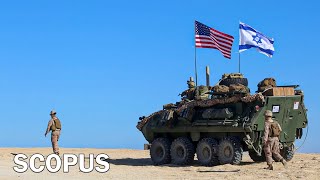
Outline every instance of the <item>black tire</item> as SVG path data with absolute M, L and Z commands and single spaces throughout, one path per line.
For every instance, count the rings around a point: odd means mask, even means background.
M 261 153 L 261 156 L 260 156 L 254 151 L 249 151 L 249 155 L 251 159 L 255 162 L 265 162 L 266 160 L 266 158 L 264 152 Z
M 209 138 L 205 138 L 198 142 L 198 143 L 196 151 L 198 160 L 201 165 L 208 166 L 214 166 L 219 164 L 218 155 L 217 157 L 218 149 L 218 143 L 215 139 Z
M 242 146 L 240 142 L 237 138 L 232 137 L 229 137 L 222 139 L 219 145 L 218 156 L 218 157 L 220 164 L 240 164 L 241 160 L 242 160 L 243 150 Z
M 293 148 L 284 148 L 281 150 L 281 154 L 286 161 L 291 161 L 294 155 L 294 153 Z
M 221 85 L 230 86 L 232 84 L 241 84 L 245 86 L 248 86 L 248 82 L 247 78 L 229 78 L 225 79 L 221 80 L 222 81 L 218 84 Z
M 152 142 L 150 150 L 150 155 L 152 160 L 155 166 L 156 165 L 160 165 L 170 163 L 171 159 L 170 152 L 170 140 L 166 138 L 157 138 Z
M 171 145 L 171 153 L 172 163 L 178 165 L 187 165 L 192 163 L 194 159 L 195 150 L 193 144 L 188 138 L 182 137 L 175 139 Z

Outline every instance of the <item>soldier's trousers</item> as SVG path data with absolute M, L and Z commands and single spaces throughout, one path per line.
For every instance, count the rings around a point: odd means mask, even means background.
M 271 165 L 273 161 L 272 155 L 277 161 L 281 161 L 283 158 L 280 154 L 279 141 L 278 137 L 269 137 L 268 140 L 264 146 L 264 150 L 266 159 L 268 165 Z
M 54 130 L 56 131 L 52 131 L 51 135 L 51 139 L 53 151 L 55 154 L 59 154 L 58 139 L 59 141 L 60 134 L 60 130 Z

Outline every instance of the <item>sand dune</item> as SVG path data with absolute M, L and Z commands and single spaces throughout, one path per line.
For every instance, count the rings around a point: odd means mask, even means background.
M 91 149 L 77 148 L 73 149 L 67 148 L 62 148 L 60 152 L 78 154 L 83 153 L 87 156 L 91 153 L 95 154 L 104 153 L 109 155 L 110 170 L 106 173 L 99 173 L 94 171 L 90 173 L 81 173 L 78 166 L 71 167 L 69 173 L 65 173 L 61 170 L 56 173 L 49 173 L 46 169 L 40 173 L 33 173 L 30 169 L 24 173 L 16 173 L 13 169 L 14 164 L 13 159 L 15 154 L 23 153 L 29 156 L 36 153 L 47 155 L 51 153 L 51 148 L 0 148 L 0 179 L 41 179 L 48 180 L 53 179 L 57 180 L 66 179 L 222 179 L 226 180 L 231 179 L 246 179 L 244 180 L 254 179 L 320 179 L 320 154 L 296 154 L 292 161 L 288 162 L 289 168 L 284 170 L 281 163 L 275 163 L 275 170 L 271 171 L 263 169 L 267 165 L 264 163 L 254 163 L 246 153 L 240 165 L 223 165 L 211 167 L 205 167 L 201 166 L 195 161 L 192 165 L 181 167 L 169 164 L 161 166 L 153 166 L 149 155 L 149 151 L 139 150 L 117 149 Z M 86 164 L 90 161 L 86 158 Z

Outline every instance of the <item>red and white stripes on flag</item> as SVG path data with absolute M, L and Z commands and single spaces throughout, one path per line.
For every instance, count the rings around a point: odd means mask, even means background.
M 223 55 L 225 57 L 229 59 L 231 59 L 231 53 L 232 45 L 234 38 L 233 36 L 223 33 L 207 26 L 197 21 L 195 21 L 195 41 L 196 47 L 201 48 L 211 48 L 219 50 Z

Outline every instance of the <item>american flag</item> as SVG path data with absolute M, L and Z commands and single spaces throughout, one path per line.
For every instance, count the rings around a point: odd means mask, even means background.
M 211 48 L 219 50 L 223 55 L 225 57 L 229 59 L 231 59 L 231 51 L 232 45 L 234 38 L 233 36 L 220 32 L 201 23 L 197 21 L 195 21 L 195 39 L 196 47 L 201 48 Z

